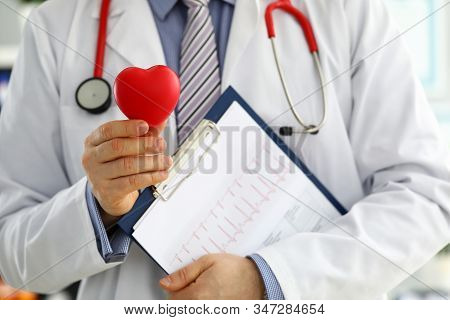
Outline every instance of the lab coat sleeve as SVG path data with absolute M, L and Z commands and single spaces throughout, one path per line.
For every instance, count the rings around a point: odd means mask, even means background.
M 258 252 L 270 265 L 287 299 L 371 299 L 381 297 L 423 265 L 449 242 L 450 228 L 450 183 L 448 149 L 439 136 L 437 124 L 412 67 L 401 38 L 393 40 L 398 34 L 381 1 L 348 0 L 345 7 L 352 41 L 352 64 L 356 66 L 352 71 L 353 112 L 349 130 L 349 137 L 366 196 L 354 205 L 347 214 L 328 226 L 314 233 L 300 233 L 263 249 Z M 418 282 L 424 288 L 429 290 L 426 283 Z
M 67 171 L 64 164 L 59 123 L 59 93 L 57 67 L 57 55 L 64 49 L 61 43 L 46 32 L 46 22 L 39 14 L 39 9 L 29 17 L 34 23 L 27 23 L 19 56 L 15 64 L 6 101 L 0 117 L 0 276 L 12 286 L 42 293 L 54 292 L 74 282 L 118 265 L 115 263 L 106 263 L 98 251 L 94 231 L 87 207 L 85 194 L 87 181 L 84 177 L 71 186 L 67 175 Z

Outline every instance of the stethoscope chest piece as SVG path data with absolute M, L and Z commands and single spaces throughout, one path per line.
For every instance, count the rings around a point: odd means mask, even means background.
M 111 88 L 108 82 L 102 78 L 94 77 L 87 79 L 80 84 L 76 91 L 76 101 L 79 107 L 91 113 L 96 114 L 102 113 L 108 109 L 111 103 L 111 97 L 112 95 Z
M 100 17 L 97 42 L 96 55 L 93 77 L 87 79 L 79 85 L 75 93 L 75 98 L 78 105 L 81 109 L 93 114 L 98 114 L 107 110 L 110 106 L 112 99 L 112 92 L 111 87 L 107 81 L 103 77 L 103 70 L 106 42 L 107 21 L 109 8 L 111 0 L 102 0 L 100 11 Z

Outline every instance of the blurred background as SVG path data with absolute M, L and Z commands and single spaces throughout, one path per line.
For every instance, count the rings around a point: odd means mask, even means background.
M 450 148 L 450 6 L 448 0 L 385 0 L 401 32 L 405 31 L 404 38 L 408 45 L 418 73 L 426 90 L 431 105 L 439 121 L 442 131 Z M 43 1 L 0 0 L 0 113 L 2 104 L 7 93 L 8 82 L 17 52 L 25 19 L 33 8 Z M 442 295 L 450 299 L 450 249 L 447 247 L 413 276 L 409 278 L 390 293 L 389 298 L 394 299 L 442 299 Z M 0 279 L 0 298 L 7 296 L 18 299 L 67 299 L 74 298 L 77 290 L 77 284 L 62 292 L 49 296 L 39 296 L 31 293 L 17 292 L 3 284 Z

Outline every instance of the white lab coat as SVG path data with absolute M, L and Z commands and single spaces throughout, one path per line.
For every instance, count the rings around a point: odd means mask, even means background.
M 298 234 L 258 251 L 271 266 L 287 299 L 317 299 L 378 298 L 414 272 L 449 242 L 450 187 L 447 149 L 438 135 L 438 128 L 401 39 L 391 41 L 398 33 L 380 0 L 305 0 L 293 2 L 310 18 L 319 43 L 320 55 L 328 84 L 329 121 L 317 136 L 283 138 L 326 186 L 351 211 L 331 226 L 318 232 Z M 79 298 L 153 299 L 166 297 L 157 284 L 164 273 L 134 244 L 125 262 L 106 264 L 99 253 L 85 198 L 86 178 L 80 161 L 84 138 L 102 123 L 124 117 L 115 105 L 102 115 L 91 115 L 77 107 L 74 96 L 77 86 L 92 74 L 100 0 L 55 0 L 45 3 L 33 12 L 25 29 L 21 52 L 14 68 L 9 95 L 1 117 L 0 139 L 0 269 L 2 277 L 14 286 L 45 293 L 58 290 L 82 278 Z M 222 78 L 222 90 L 232 85 L 266 121 L 274 127 L 297 124 L 290 111 L 279 80 L 266 31 L 263 16 L 267 1 L 237 0 Z M 112 84 L 115 77 L 123 68 L 132 65 L 145 68 L 165 62 L 159 36 L 147 0 L 113 0 L 108 26 L 105 78 Z M 292 19 L 277 12 L 275 16 L 280 54 L 294 101 L 303 101 L 297 108 L 308 123 L 317 123 L 321 116 L 321 99 L 317 76 L 300 28 Z M 173 116 L 165 133 L 171 153 L 176 147 Z

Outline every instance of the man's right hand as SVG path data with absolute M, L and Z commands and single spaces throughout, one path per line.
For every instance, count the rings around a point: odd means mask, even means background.
M 159 135 L 165 125 L 158 128 L 150 128 L 145 121 L 137 120 L 109 121 L 92 132 L 85 140 L 85 148 L 82 161 L 87 177 L 92 186 L 92 192 L 103 210 L 102 214 L 107 214 L 106 220 L 110 221 L 125 214 L 130 211 L 138 197 L 138 190 L 158 183 L 166 179 L 168 175 L 168 170 L 172 164 L 172 158 L 163 154 L 166 144 L 163 138 Z

